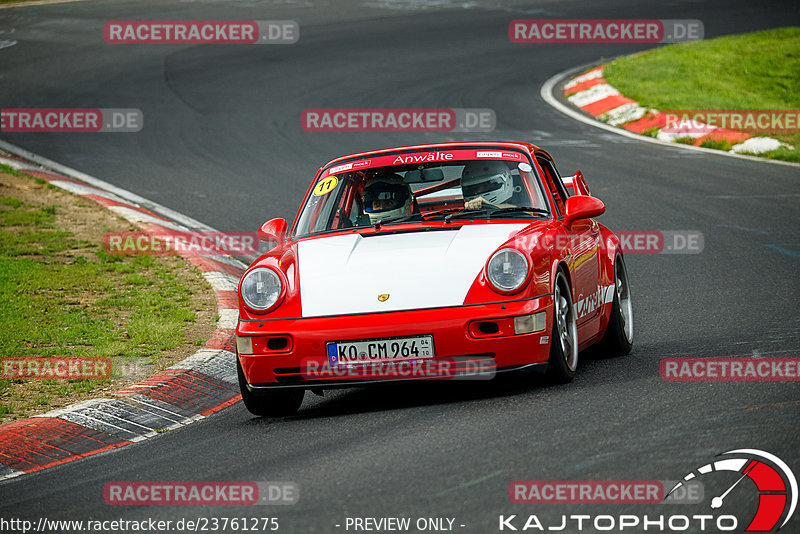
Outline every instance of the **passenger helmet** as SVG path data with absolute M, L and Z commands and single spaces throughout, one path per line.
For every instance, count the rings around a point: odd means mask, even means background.
M 473 161 L 466 164 L 462 172 L 461 184 L 462 192 L 465 202 L 481 197 L 493 204 L 500 204 L 510 199 L 514 192 L 513 180 L 511 172 L 506 164 L 500 161 Z

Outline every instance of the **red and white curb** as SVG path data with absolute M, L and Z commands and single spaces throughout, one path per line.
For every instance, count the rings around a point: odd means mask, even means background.
M 603 78 L 603 67 L 600 66 L 574 78 L 563 86 L 563 92 L 568 101 L 601 121 L 640 134 L 653 129 L 658 130 L 656 138 L 665 141 L 674 142 L 679 139 L 691 138 L 693 146 L 701 146 L 705 140 L 727 140 L 732 146 L 732 152 L 752 152 L 775 149 L 782 145 L 778 140 L 764 137 L 756 138 L 745 132 L 712 127 L 695 121 L 684 126 L 681 120 L 657 110 L 646 108 L 631 99 L 624 96 Z M 665 127 L 671 127 L 669 132 L 662 131 Z M 757 141 L 745 142 L 752 138 Z
M 625 136 L 652 143 L 665 144 L 698 151 L 782 165 L 800 166 L 796 163 L 762 158 L 750 155 L 775 149 L 781 146 L 789 146 L 769 137 L 754 137 L 747 133 L 702 125 L 695 121 L 683 131 L 675 117 L 640 105 L 635 101 L 623 95 L 603 78 L 603 67 L 599 66 L 573 77 L 562 86 L 562 94 L 574 108 L 559 101 L 553 94 L 556 87 L 573 74 L 585 68 L 580 67 L 555 75 L 546 81 L 540 90 L 541 97 L 554 108 L 579 121 Z M 733 146 L 731 151 L 718 150 L 701 146 L 705 140 L 716 140 L 725 139 Z M 678 138 L 693 138 L 692 144 L 674 143 Z M 644 135 L 657 129 L 656 137 Z M 670 132 L 661 132 L 666 126 L 670 126 Z M 575 108 L 589 114 L 591 119 Z
M 23 420 L 0 425 L 0 480 L 15 477 L 116 448 L 155 436 L 160 432 L 190 424 L 240 400 L 235 361 L 235 329 L 238 316 L 237 283 L 247 265 L 229 256 L 210 256 L 186 256 L 187 260 L 197 266 L 215 291 L 219 318 L 216 331 L 204 347 L 188 358 L 137 384 L 129 386 L 117 392 L 120 398 L 101 398 L 84 401 Z M 55 186 L 95 201 L 149 233 L 162 233 L 166 230 L 189 231 L 210 231 L 210 227 L 112 185 L 0 141 L 0 163 L 46 181 Z

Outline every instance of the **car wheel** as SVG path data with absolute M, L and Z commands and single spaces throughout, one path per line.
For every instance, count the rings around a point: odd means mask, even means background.
M 297 412 L 303 401 L 305 390 L 299 389 L 266 391 L 262 393 L 255 394 L 248 389 L 246 380 L 237 354 L 236 360 L 238 379 L 243 402 L 248 411 L 257 416 L 278 417 L 291 415 Z
M 633 316 L 630 289 L 625 264 L 622 256 L 617 255 L 615 259 L 614 271 L 615 281 L 615 289 L 610 319 L 601 344 L 604 353 L 610 356 L 622 356 L 631 352 L 633 340 Z
M 547 370 L 547 376 L 551 382 L 566 383 L 573 380 L 578 364 L 578 341 L 575 311 L 568 282 L 563 272 L 559 271 L 556 276 L 554 291 L 553 324 L 550 351 Z

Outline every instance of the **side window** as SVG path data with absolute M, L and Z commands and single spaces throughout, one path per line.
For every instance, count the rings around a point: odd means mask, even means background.
M 362 195 L 360 191 L 355 191 L 355 188 L 353 188 L 355 192 L 349 211 L 349 217 L 353 226 L 370 226 L 370 220 L 363 208 L 362 199 Z
M 326 178 L 317 182 L 303 210 L 298 226 L 298 234 L 312 233 L 326 230 L 340 223 L 340 213 L 338 209 L 342 201 L 344 190 L 350 187 L 342 181 L 336 182 L 332 189 L 324 184 L 329 183 Z
M 559 218 L 561 218 L 565 212 L 565 203 L 568 196 L 560 177 L 550 161 L 542 157 L 537 157 L 537 161 L 543 172 L 547 187 L 550 191 L 554 199 Z

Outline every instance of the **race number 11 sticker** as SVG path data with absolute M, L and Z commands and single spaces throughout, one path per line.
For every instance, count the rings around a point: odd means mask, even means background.
M 326 195 L 330 192 L 337 186 L 338 182 L 338 177 L 331 175 L 320 181 L 315 187 L 313 191 L 313 195 L 318 197 Z

